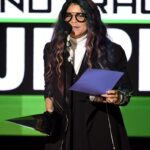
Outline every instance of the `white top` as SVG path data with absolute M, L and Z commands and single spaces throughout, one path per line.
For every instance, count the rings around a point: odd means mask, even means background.
M 71 37 L 70 36 L 70 41 L 71 45 L 68 50 L 69 50 L 69 51 L 70 57 L 69 55 L 68 61 L 72 63 L 74 67 L 75 73 L 78 74 L 80 68 L 82 63 L 82 61 L 84 57 L 86 50 L 85 44 L 86 44 L 87 35 L 85 35 L 77 39 L 75 39 Z

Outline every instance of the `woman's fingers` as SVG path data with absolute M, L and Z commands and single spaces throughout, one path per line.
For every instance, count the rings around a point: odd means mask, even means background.
M 102 94 L 101 96 L 105 98 L 106 102 L 111 103 L 116 103 L 120 100 L 120 96 L 117 90 L 110 90 L 105 93 L 107 94 Z
M 47 97 L 45 101 L 46 111 L 50 112 L 50 113 L 54 111 L 54 108 L 52 99 L 48 98 Z
M 91 102 L 95 102 L 108 103 L 113 103 L 114 104 L 118 102 L 119 100 L 120 102 L 120 96 L 118 91 L 116 90 L 108 90 L 106 93 L 101 95 L 102 96 L 97 96 L 90 100 Z

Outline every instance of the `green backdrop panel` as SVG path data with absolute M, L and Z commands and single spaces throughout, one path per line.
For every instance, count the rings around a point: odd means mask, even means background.
M 10 95 L 1 95 L 0 98 L 0 135 L 7 135 L 36 136 L 41 136 L 45 135 L 30 128 L 29 128 L 6 121 L 8 119 L 27 116 L 30 115 L 34 114 L 43 113 L 45 110 L 45 106 L 44 97 L 41 95 L 16 95 L 18 96 Z M 150 113 L 150 97 L 148 96 L 144 96 L 140 97 L 138 96 L 134 96 L 133 98 L 132 96 L 130 103 L 126 106 L 124 106 L 120 107 L 123 117 L 125 124 L 127 130 L 128 136 L 135 137 L 150 137 L 150 121 L 149 117 Z

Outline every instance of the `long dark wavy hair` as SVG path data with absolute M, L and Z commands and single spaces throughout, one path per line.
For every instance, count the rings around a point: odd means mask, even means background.
M 64 85 L 63 78 L 64 80 L 63 73 L 63 62 L 64 62 L 63 58 L 64 46 L 65 46 L 64 39 L 64 32 L 62 28 L 62 24 L 64 20 L 63 16 L 66 12 L 69 6 L 73 3 L 78 4 L 83 10 L 86 13 L 87 17 L 87 32 L 86 51 L 87 64 L 91 69 L 92 65 L 91 58 L 93 51 L 96 51 L 96 56 L 97 56 L 96 60 L 99 65 L 99 61 L 103 60 L 103 62 L 105 61 L 106 57 L 106 52 L 105 54 L 107 39 L 107 32 L 106 27 L 103 23 L 101 19 L 101 16 L 97 6 L 92 0 L 67 0 L 64 4 L 59 14 L 57 23 L 56 23 L 52 37 L 51 41 L 51 45 L 50 52 L 47 59 L 47 70 L 45 73 L 45 79 L 47 83 L 49 80 L 53 80 L 53 76 L 57 77 L 57 84 L 58 88 L 62 93 Z

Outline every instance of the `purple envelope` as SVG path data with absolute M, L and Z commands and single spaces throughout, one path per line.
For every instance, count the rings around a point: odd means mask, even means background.
M 81 92 L 90 94 L 91 95 L 100 95 L 106 93 L 107 90 L 111 90 L 116 84 L 122 76 L 124 73 L 122 72 L 109 70 L 93 69 L 87 69 L 83 74 L 69 89 L 69 90 Z

